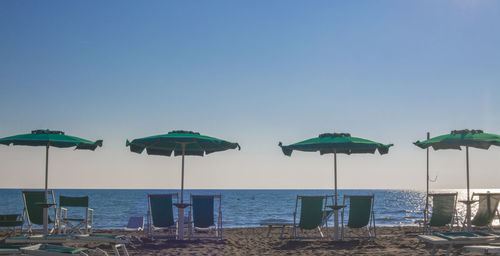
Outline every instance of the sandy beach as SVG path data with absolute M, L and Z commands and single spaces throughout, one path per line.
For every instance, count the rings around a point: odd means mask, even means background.
M 130 239 L 130 243 L 127 247 L 131 255 L 334 255 L 430 255 L 431 247 L 419 242 L 416 237 L 419 233 L 418 227 L 378 227 L 377 232 L 377 238 L 372 240 L 366 239 L 350 239 L 340 242 L 334 242 L 330 239 L 312 239 L 300 240 L 290 239 L 291 229 L 283 239 L 279 239 L 279 230 L 274 230 L 270 236 L 266 238 L 267 228 L 230 228 L 224 229 L 224 239 L 220 241 L 205 239 L 178 241 L 163 239 L 149 239 L 143 232 L 127 232 L 119 230 L 97 230 L 96 233 L 119 234 L 126 234 Z M 452 255 L 481 255 L 468 252 L 458 246 L 452 250 Z M 89 245 L 90 248 L 98 247 L 112 253 L 106 245 Z M 436 254 L 441 255 L 445 253 L 445 249 L 440 249 Z M 2 241 L 6 236 L 6 231 L 2 229 Z

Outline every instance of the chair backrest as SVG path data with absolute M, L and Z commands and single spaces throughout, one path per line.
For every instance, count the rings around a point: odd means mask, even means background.
M 220 195 L 191 195 L 191 200 L 193 212 L 192 214 L 193 218 L 193 223 L 195 227 L 203 228 L 207 228 L 215 225 L 214 206 L 214 198 L 220 198 Z
M 301 201 L 300 215 L 299 224 L 299 228 L 308 230 L 316 228 L 322 224 L 324 212 L 325 208 L 324 203 L 326 200 L 326 196 L 297 196 L 296 202 L 298 205 L 299 198 Z
M 156 227 L 169 227 L 175 224 L 174 220 L 173 209 L 173 197 L 177 197 L 177 194 L 148 194 L 148 198 L 149 208 L 151 214 L 152 220 L 152 224 Z
M 343 199 L 349 199 L 349 216 L 347 226 L 351 228 L 359 228 L 367 226 L 369 223 L 373 208 L 374 195 L 366 196 L 349 196 L 345 195 Z
M 496 193 L 474 193 L 473 196 L 479 196 L 479 206 L 477 211 L 474 217 L 471 222 L 472 225 L 479 226 L 487 226 L 491 224 L 497 212 L 498 207 L 500 200 L 500 194 Z
M 452 223 L 456 210 L 457 193 L 442 193 L 438 194 L 429 194 L 429 197 L 432 197 L 432 214 L 429 223 L 430 226 L 435 227 L 441 227 Z
M 29 219 L 31 223 L 39 225 L 43 225 L 43 208 L 37 203 L 41 203 L 45 202 L 45 191 L 22 191 L 23 198 L 25 206 Z M 48 191 L 49 196 L 47 199 L 49 203 L 54 203 L 53 196 L 53 191 Z M 53 222 L 49 215 L 49 223 Z
M 89 198 L 88 196 L 76 197 L 62 196 L 62 194 L 59 198 L 59 206 L 64 207 L 83 207 L 88 208 L 89 202 Z

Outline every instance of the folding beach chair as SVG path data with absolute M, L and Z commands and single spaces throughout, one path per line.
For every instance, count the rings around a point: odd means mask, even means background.
M 191 207 L 189 213 L 189 219 L 190 224 L 189 237 L 192 238 L 211 238 L 222 239 L 222 214 L 221 207 L 222 203 L 221 199 L 222 195 L 192 195 L 191 193 L 190 198 Z M 215 223 L 214 207 L 215 199 L 218 199 L 218 211 L 217 220 Z M 203 235 L 196 235 L 196 232 L 203 233 Z M 213 236 L 209 234 L 213 232 Z
M 45 191 L 22 191 L 22 194 L 24 203 L 23 218 L 28 226 L 28 231 L 31 235 L 33 232 L 33 224 L 39 225 L 43 225 L 43 208 L 38 204 L 45 203 Z M 50 208 L 49 211 L 49 215 L 48 224 L 53 223 L 53 228 L 49 231 L 52 232 L 57 228 L 57 210 L 55 206 L 55 202 L 54 195 L 53 191 L 48 191 L 48 203 L 54 204 L 52 208 L 54 212 L 54 221 L 50 216 Z
M 173 207 L 173 198 L 178 198 L 178 193 L 173 193 L 171 194 L 148 194 L 148 210 L 147 215 L 148 236 L 154 238 L 158 237 L 158 238 L 162 237 L 175 238 L 177 230 L 177 225 L 174 220 Z M 156 235 L 154 232 L 158 230 L 164 230 L 169 232 L 171 234 L 163 235 Z
M 488 192 L 486 193 L 473 193 L 472 198 L 479 197 L 479 206 L 477 211 L 474 217 L 471 221 L 471 224 L 476 227 L 488 227 L 492 232 L 493 230 L 492 223 L 495 217 L 500 218 L 498 210 L 498 206 L 500 201 L 500 193 L 492 193 Z
M 103 250 L 97 249 L 90 250 L 86 248 L 78 248 L 72 247 L 62 246 L 47 244 L 38 244 L 19 248 L 19 251 L 24 254 L 30 255 L 47 256 L 55 256 L 76 255 L 85 256 L 96 255 L 94 256 L 101 255 L 105 256 L 109 255 Z
M 93 220 L 93 216 L 94 210 L 89 207 L 89 196 L 77 197 L 70 197 L 61 195 L 59 198 L 59 226 L 62 233 L 77 233 L 81 234 L 92 233 Z M 74 211 L 78 210 L 81 215 L 77 216 L 72 216 L 68 217 L 68 209 L 74 210 Z
M 349 213 L 348 220 L 346 224 L 344 222 L 344 218 L 345 208 L 342 209 L 341 220 L 342 227 L 342 231 L 341 238 L 376 238 L 376 229 L 374 211 L 373 209 L 374 205 L 374 194 L 371 195 L 344 195 L 343 200 L 343 205 L 346 205 L 346 201 L 349 201 Z M 367 236 L 349 236 L 346 228 L 357 229 L 366 227 L 367 232 Z M 371 230 L 371 229 L 373 229 L 373 236 Z
M 144 216 L 131 216 L 128 221 L 127 226 L 123 229 L 126 231 L 143 231 L 144 229 Z
M 16 227 L 20 227 L 19 228 L 22 234 L 22 228 L 24 224 L 22 214 L 2 214 L 4 215 L 0 215 L 0 228 L 6 228 L 10 230 L 12 227 L 14 234 L 15 236 L 16 234 Z
M 296 199 L 296 204 L 294 214 L 294 238 L 302 239 L 303 238 L 323 238 L 325 237 L 322 230 L 322 225 L 324 218 L 326 207 L 327 196 L 302 196 L 298 195 Z M 298 229 L 302 230 L 312 230 L 316 229 L 319 231 L 320 237 L 309 237 L 299 236 Z M 299 202 L 300 202 L 300 215 L 299 222 L 297 225 L 297 218 Z
M 432 227 L 442 227 L 449 226 L 451 232 L 453 231 L 453 227 L 456 226 L 458 227 L 458 219 L 456 207 L 458 193 L 433 193 L 428 195 L 428 196 L 432 198 L 432 207 L 431 216 L 428 222 L 425 226 L 425 230 L 426 234 L 431 232 Z M 429 214 L 429 212 L 423 214 Z

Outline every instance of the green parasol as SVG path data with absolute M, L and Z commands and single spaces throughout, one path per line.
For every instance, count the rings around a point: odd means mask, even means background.
M 421 142 L 419 140 L 413 144 L 423 149 L 431 147 L 435 150 L 448 149 L 453 149 L 460 150 L 463 145 L 466 149 L 466 164 L 467 186 L 467 201 L 465 202 L 467 205 L 467 211 L 466 215 L 468 229 L 470 232 L 471 226 L 471 203 L 470 196 L 469 173 L 469 147 L 472 147 L 482 149 L 489 149 L 490 145 L 500 146 L 500 135 L 485 133 L 481 130 L 469 130 L 467 129 L 463 130 L 455 130 L 448 134 L 435 137 Z
M 75 147 L 75 149 L 94 150 L 98 147 L 102 147 L 102 140 L 98 140 L 94 142 L 77 137 L 65 135 L 63 131 L 39 130 L 35 130 L 28 134 L 24 134 L 7 137 L 0 139 L 0 144 L 8 145 L 41 146 L 46 146 L 46 162 L 45 185 L 45 202 L 40 203 L 47 203 L 48 187 L 48 164 L 49 146 L 61 148 Z M 44 208 L 44 233 L 48 234 L 48 208 Z
M 366 153 L 374 153 L 378 150 L 381 155 L 388 153 L 389 149 L 394 144 L 382 144 L 373 141 L 355 137 L 351 137 L 351 135 L 347 133 L 327 133 L 319 135 L 317 138 L 313 138 L 293 144 L 284 147 L 280 141 L 279 145 L 285 155 L 290 156 L 294 150 L 312 152 L 319 151 L 321 155 L 330 153 L 334 153 L 334 169 L 335 205 L 333 206 L 335 211 L 335 240 L 338 240 L 338 218 L 337 191 L 337 153 L 349 154 Z
M 203 156 L 206 154 L 238 148 L 240 151 L 240 147 L 238 143 L 234 143 L 211 137 L 202 135 L 196 132 L 188 131 L 173 131 L 166 134 L 147 137 L 132 140 L 132 142 L 127 141 L 125 146 L 129 146 L 131 151 L 140 154 L 146 149 L 147 154 L 152 155 L 156 155 L 171 156 L 172 152 L 177 156 L 182 155 L 181 193 L 181 203 L 176 205 L 178 208 L 178 222 L 179 228 L 178 237 L 181 241 L 183 238 L 183 227 L 184 221 L 181 221 L 184 214 L 184 208 L 188 206 L 183 203 L 184 181 L 184 161 L 185 155 Z

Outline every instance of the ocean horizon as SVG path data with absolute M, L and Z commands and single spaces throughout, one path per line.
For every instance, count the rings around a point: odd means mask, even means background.
M 302 189 L 298 190 L 282 189 L 189 189 L 184 192 L 184 201 L 188 203 L 190 194 L 222 194 L 222 211 L 223 227 L 227 228 L 248 227 L 259 227 L 262 220 L 271 218 L 292 221 L 297 195 L 333 195 L 333 190 L 324 190 Z M 130 216 L 147 216 L 147 194 L 172 193 L 180 193 L 180 190 L 167 189 L 163 190 L 128 189 L 53 189 L 56 201 L 60 195 L 71 196 L 90 196 L 90 207 L 94 209 L 94 229 L 120 229 L 125 227 Z M 375 195 L 374 207 L 376 226 L 408 226 L 415 225 L 415 220 L 423 219 L 423 212 L 425 208 L 425 191 L 417 190 L 385 189 L 341 189 L 339 193 L 339 203 L 342 203 L 343 195 Z M 21 214 L 23 210 L 23 203 L 21 193 L 22 189 L 0 189 L 0 195 L 4 200 L 0 207 L 0 214 Z M 459 192 L 459 199 L 466 199 L 466 189 L 438 189 L 430 192 Z M 465 216 L 465 208 L 459 202 L 457 209 L 460 216 Z M 496 189 L 475 189 L 471 192 L 499 191 Z M 333 203 L 329 200 L 328 205 Z M 176 219 L 178 214 L 174 213 Z M 218 202 L 216 201 L 216 210 Z

